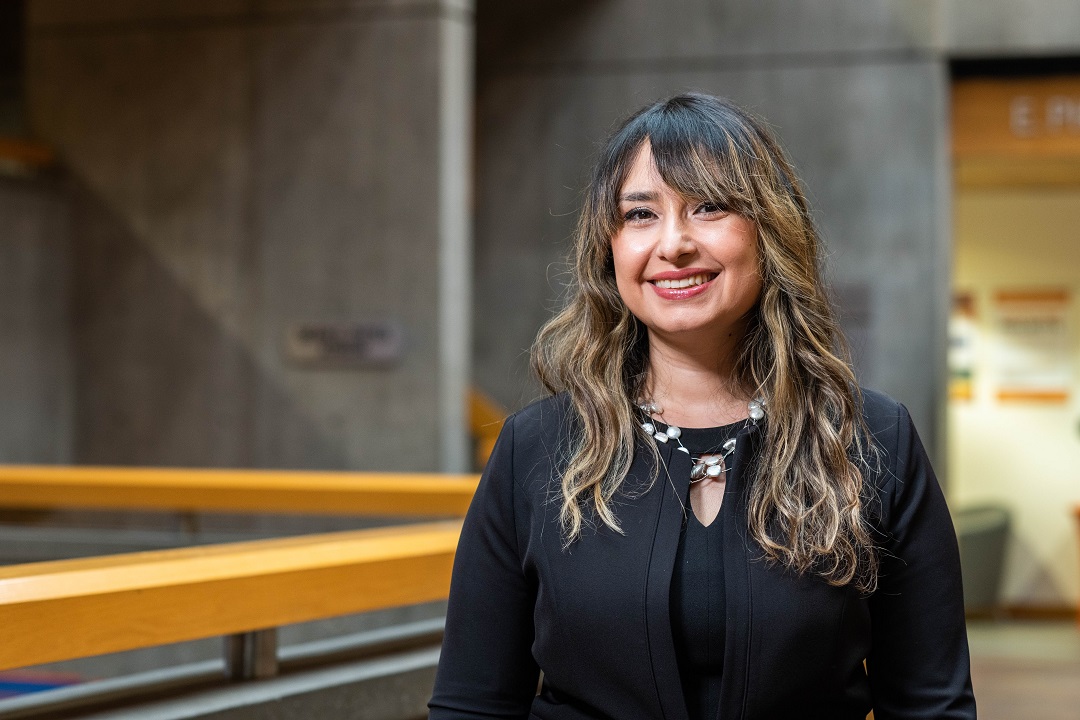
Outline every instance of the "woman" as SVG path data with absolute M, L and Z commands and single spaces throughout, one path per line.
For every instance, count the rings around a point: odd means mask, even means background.
M 905 408 L 881 394 L 860 390 L 840 351 L 841 336 L 822 286 L 819 245 L 799 183 L 780 149 L 760 124 L 726 100 L 686 94 L 647 107 L 629 119 L 607 143 L 587 192 L 574 248 L 575 283 L 569 303 L 538 335 L 533 366 L 552 395 L 507 420 L 465 522 L 454 569 L 446 631 L 429 717 L 590 719 L 817 718 L 862 720 L 872 708 L 877 718 L 974 718 L 957 548 L 945 501 Z

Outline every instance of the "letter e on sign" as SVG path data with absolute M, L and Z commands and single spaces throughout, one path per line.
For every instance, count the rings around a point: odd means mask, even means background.
M 1029 96 L 1015 96 L 1010 103 L 1010 126 L 1013 133 L 1020 137 L 1030 137 L 1034 135 L 1036 130 L 1036 124 L 1034 112 L 1034 99 Z
M 1055 95 L 1048 99 L 1046 105 L 1046 118 L 1045 122 L 1048 132 L 1080 132 L 1080 99 L 1063 95 Z

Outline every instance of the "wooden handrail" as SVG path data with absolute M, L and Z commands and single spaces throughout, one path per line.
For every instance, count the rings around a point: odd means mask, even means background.
M 5 136 L 0 136 L 0 161 L 12 162 L 28 168 L 46 168 L 55 163 L 55 156 L 51 148 L 43 144 L 26 138 Z
M 452 563 L 460 528 L 458 520 L 415 525 L 0 567 L 0 670 L 220 635 L 249 632 L 264 628 L 447 598 Z
M 370 515 L 457 516 L 464 515 L 479 479 L 474 475 L 460 475 L 243 470 L 41 466 L 0 466 L 0 508 L 119 508 L 194 511 L 281 512 Z
M 476 466 L 481 468 L 485 466 L 492 452 L 497 439 L 508 412 L 495 401 L 477 388 L 473 388 L 469 394 L 469 409 L 471 433 L 475 441 L 474 461 Z

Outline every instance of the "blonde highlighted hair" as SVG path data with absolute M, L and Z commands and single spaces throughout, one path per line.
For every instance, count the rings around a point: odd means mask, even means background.
M 561 519 L 566 543 L 575 542 L 590 516 L 620 532 L 614 505 L 633 460 L 636 442 L 646 442 L 635 406 L 648 380 L 649 349 L 646 328 L 629 311 L 617 291 L 610 242 L 622 225 L 617 197 L 639 149 L 648 142 L 661 179 L 686 198 L 711 202 L 755 222 L 762 277 L 761 297 L 750 315 L 732 381 L 750 395 L 768 399 L 762 451 L 751 467 L 748 501 L 749 529 L 768 557 L 800 573 L 813 572 L 831 584 L 871 591 L 876 585 L 877 563 L 863 500 L 864 473 L 874 451 L 862 417 L 860 393 L 823 282 L 821 248 L 799 181 L 779 146 L 760 122 L 727 100 L 701 94 L 684 94 L 650 105 L 629 118 L 609 139 L 597 162 L 576 229 L 571 260 L 573 276 L 566 305 L 540 330 L 532 352 L 533 370 L 550 393 L 566 392 L 581 424 L 562 476 Z

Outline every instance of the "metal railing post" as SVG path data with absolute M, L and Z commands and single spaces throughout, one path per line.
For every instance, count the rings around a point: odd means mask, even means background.
M 260 630 L 224 636 L 226 675 L 236 681 L 259 679 L 272 677 L 278 675 L 277 636 L 277 628 Z

